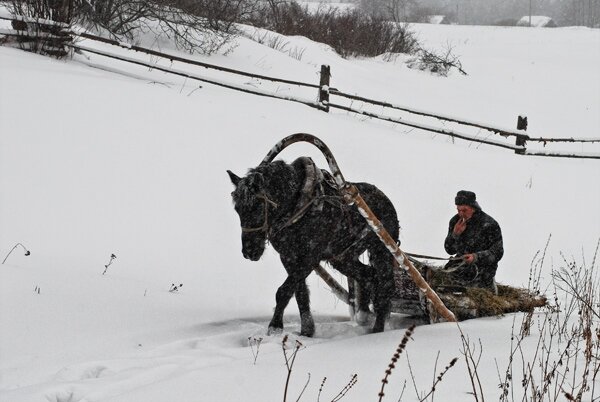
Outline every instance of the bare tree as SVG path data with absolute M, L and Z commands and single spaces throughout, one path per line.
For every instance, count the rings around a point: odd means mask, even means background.
M 409 21 L 409 14 L 411 10 L 416 4 L 416 0 L 383 0 L 383 8 L 384 6 L 386 16 L 391 20 L 397 22 L 405 22 Z
M 153 0 L 149 1 L 133 0 L 9 0 L 9 9 L 14 14 L 66 23 L 76 23 L 118 38 L 133 40 L 136 33 L 150 31 L 169 38 L 179 47 L 191 52 L 211 53 L 219 49 L 237 34 L 235 23 L 247 20 L 257 7 L 258 0 Z
M 74 10 L 74 2 L 71 0 L 12 0 L 7 2 L 8 8 L 12 14 L 35 18 L 39 19 L 50 20 L 63 23 L 70 23 Z

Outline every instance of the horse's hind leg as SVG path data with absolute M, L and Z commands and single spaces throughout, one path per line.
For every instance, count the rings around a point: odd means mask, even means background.
M 309 290 L 305 280 L 301 280 L 298 284 L 295 294 L 295 296 L 300 314 L 301 322 L 301 335 L 304 336 L 311 337 L 314 335 L 315 329 L 314 319 L 313 319 L 310 308 L 310 299 Z
M 391 299 L 395 290 L 395 283 L 393 273 L 393 269 L 394 258 L 385 247 L 382 243 L 378 242 L 370 248 L 370 263 L 374 269 L 373 284 L 374 282 L 373 297 L 373 302 L 376 318 L 373 328 L 373 332 L 383 332 L 385 323 L 391 311 Z
M 367 323 L 367 318 L 370 313 L 371 287 L 370 283 L 373 271 L 371 267 L 360 262 L 357 257 L 351 255 L 342 259 L 334 259 L 330 261 L 331 265 L 342 274 L 348 277 L 348 281 L 356 281 L 354 296 L 356 301 L 356 307 L 355 318 L 358 323 L 362 325 Z

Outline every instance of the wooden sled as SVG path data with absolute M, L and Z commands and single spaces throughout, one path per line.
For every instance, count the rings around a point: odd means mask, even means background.
M 468 319 L 501 315 L 516 312 L 531 312 L 534 308 L 546 306 L 548 301 L 545 296 L 532 292 L 528 289 L 513 287 L 508 285 L 496 284 L 497 293 L 487 289 L 472 287 L 444 286 L 435 287 L 434 289 L 446 307 L 453 312 L 456 318 L 460 321 Z M 392 302 L 392 312 L 414 315 L 417 308 L 417 298 L 421 314 L 429 318 L 430 322 L 445 321 L 422 295 L 411 280 L 409 276 L 400 269 L 396 269 L 394 273 L 396 294 Z M 424 264 L 413 260 L 414 265 L 421 271 Z
M 547 297 L 532 292 L 527 289 L 498 284 L 498 295 L 487 289 L 476 288 L 448 287 L 439 287 L 435 289 L 439 297 L 459 321 L 476 318 L 501 315 L 514 312 L 529 312 L 538 307 L 547 306 Z M 407 273 L 401 269 L 395 269 L 394 274 L 396 292 L 392 299 L 392 312 L 428 319 L 432 323 L 445 321 L 432 306 L 428 299 L 424 297 Z M 333 278 L 329 274 L 323 267 L 319 266 L 315 271 L 330 287 L 333 293 L 341 300 L 350 306 L 351 315 L 353 315 L 357 296 L 352 282 L 347 290 Z
M 413 315 L 421 315 L 427 317 L 432 321 L 438 321 L 438 315 L 446 321 L 454 322 L 459 319 L 431 287 L 411 261 L 408 255 L 401 250 L 396 240 L 392 238 L 383 225 L 370 208 L 360 194 L 356 186 L 346 182 L 329 148 L 318 138 L 310 134 L 302 133 L 297 133 L 281 139 L 267 154 L 260 164 L 270 163 L 284 149 L 290 145 L 299 142 L 306 142 L 315 146 L 320 150 L 327 161 L 340 194 L 347 203 L 355 205 L 358 211 L 365 219 L 369 226 L 392 255 L 396 264 L 394 272 L 398 275 L 396 281 L 396 294 L 393 301 L 393 311 Z M 339 298 L 349 304 L 353 317 L 355 312 L 356 299 L 361 296 L 354 291 L 354 287 L 350 282 L 348 291 L 338 284 L 321 266 L 314 269 L 329 285 Z M 465 317 L 474 316 L 484 316 L 484 311 L 466 291 L 460 298 L 460 303 L 457 303 L 455 309 L 465 309 Z M 526 300 L 535 299 L 533 295 L 526 291 Z M 523 305 L 519 304 L 516 311 L 522 311 Z M 406 278 L 406 286 L 398 284 L 398 280 L 404 283 Z M 508 312 L 502 307 L 499 312 Z M 435 310 L 435 316 L 428 312 Z M 544 300 L 539 305 L 546 305 Z M 453 298 L 459 295 L 452 294 Z M 504 306 L 504 302 L 499 305 Z

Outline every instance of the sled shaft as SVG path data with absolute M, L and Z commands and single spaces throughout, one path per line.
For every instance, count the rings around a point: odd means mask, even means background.
M 346 291 L 342 285 L 338 282 L 320 265 L 314 268 L 315 273 L 322 279 L 324 280 L 326 284 L 330 287 L 335 296 L 347 304 L 350 304 L 350 299 L 348 291 Z

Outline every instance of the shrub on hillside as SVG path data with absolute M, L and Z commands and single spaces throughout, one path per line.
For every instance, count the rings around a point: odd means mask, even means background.
M 9 10 L 12 14 L 39 19 L 70 24 L 75 12 L 76 5 L 74 0 L 11 0 L 6 2 Z
M 331 7 L 321 6 L 316 12 L 312 12 L 295 2 L 289 3 L 271 3 L 259 13 L 253 16 L 249 22 L 256 26 L 272 30 L 287 36 L 298 35 L 304 36 L 317 42 L 328 44 L 339 54 L 343 57 L 360 56 L 372 57 L 387 53 L 404 53 L 413 54 L 418 48 L 418 43 L 414 35 L 407 26 L 391 23 L 380 17 L 368 15 L 357 9 L 344 11 Z
M 407 62 L 407 66 L 410 68 L 429 72 L 436 75 L 446 77 L 452 68 L 457 69 L 462 75 L 468 75 L 466 71 L 463 68 L 459 57 L 453 53 L 452 47 L 448 45 L 447 47 L 440 52 L 419 48 L 415 53 L 415 57 Z

